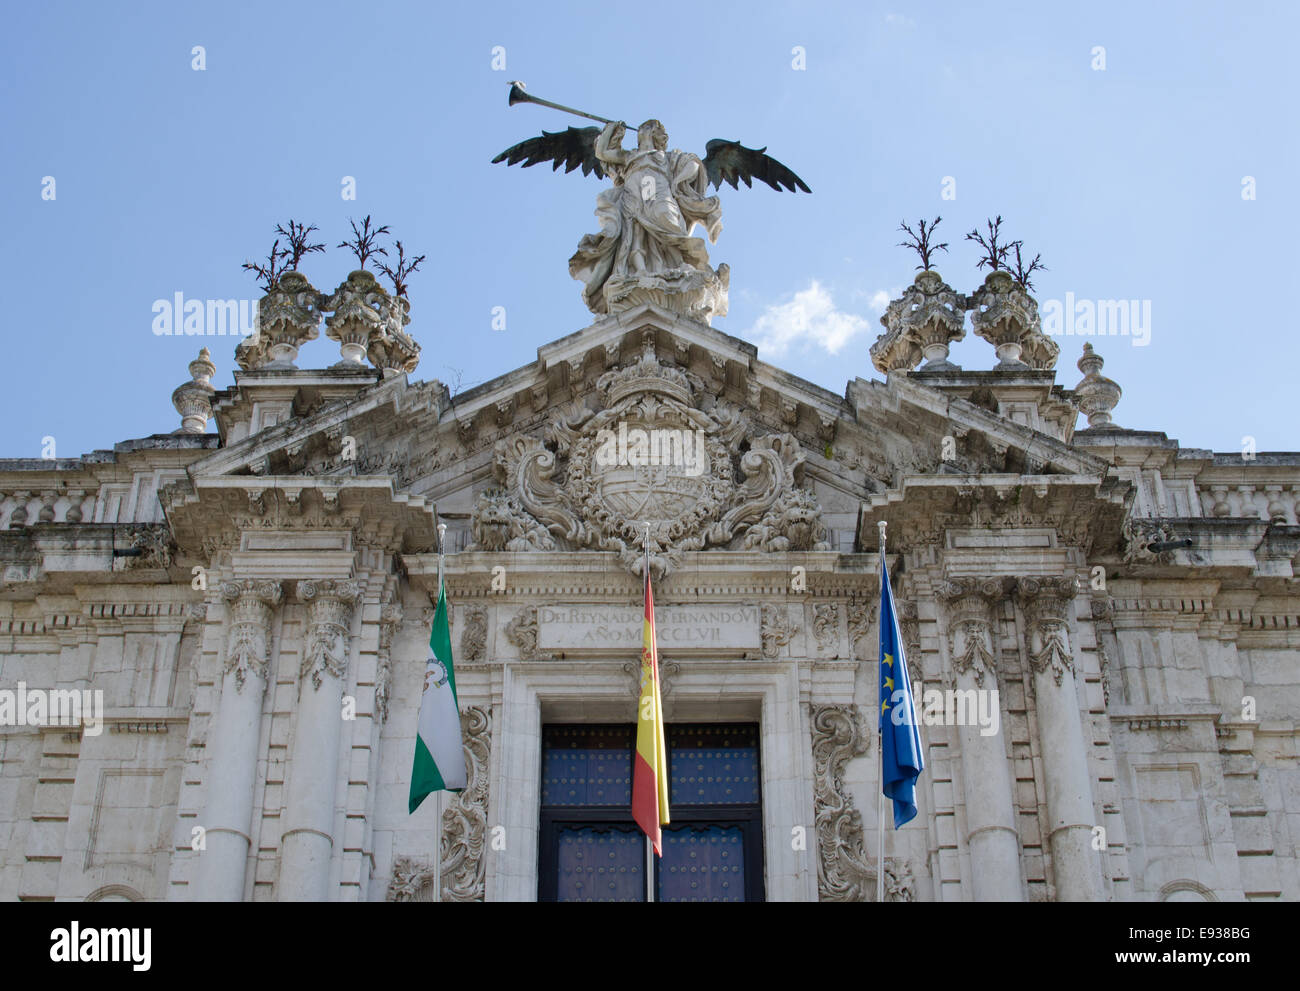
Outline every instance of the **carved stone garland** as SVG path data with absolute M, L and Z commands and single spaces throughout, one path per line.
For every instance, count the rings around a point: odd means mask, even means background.
M 467 902 L 484 901 L 486 864 L 483 855 L 488 833 L 487 815 L 489 790 L 488 771 L 491 746 L 491 707 L 468 706 L 461 714 L 462 731 L 469 772 L 467 787 L 459 794 L 453 796 L 443 815 L 443 830 L 440 847 L 442 901 Z
M 818 850 L 818 887 L 820 901 L 873 901 L 877 885 L 877 870 L 867 859 L 861 816 L 843 784 L 843 770 L 848 760 L 867 753 L 868 740 L 857 705 L 813 705 L 811 709 L 812 738 L 814 762 L 814 811 Z M 912 901 L 916 892 L 910 866 L 904 858 L 886 858 L 885 901 Z

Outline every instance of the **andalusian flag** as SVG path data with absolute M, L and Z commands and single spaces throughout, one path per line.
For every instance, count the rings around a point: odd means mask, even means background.
M 647 561 L 644 595 L 645 606 L 641 679 L 641 693 L 638 708 L 637 735 L 633 774 L 632 809 L 634 819 L 650 840 L 656 854 L 662 856 L 660 827 L 669 823 L 668 768 L 655 632 L 653 598 Z
M 427 795 L 437 790 L 462 791 L 468 783 L 454 676 L 445 586 L 441 586 L 430 638 L 430 650 L 425 671 L 410 789 L 409 812 L 413 814 Z

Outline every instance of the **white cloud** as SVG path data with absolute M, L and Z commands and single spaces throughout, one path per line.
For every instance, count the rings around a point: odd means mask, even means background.
M 746 336 L 756 344 L 764 357 L 780 357 L 795 345 L 819 347 L 832 355 L 838 354 L 852 338 L 867 331 L 872 324 L 864 317 L 838 310 L 829 292 L 815 279 L 807 289 L 797 292 L 790 301 L 769 306 L 759 317 Z M 888 296 L 878 291 L 872 298 L 872 308 L 881 298 L 880 311 L 888 303 Z

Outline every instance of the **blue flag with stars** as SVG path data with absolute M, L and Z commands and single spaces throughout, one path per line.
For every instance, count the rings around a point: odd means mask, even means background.
M 879 724 L 881 736 L 883 794 L 893 802 L 894 826 L 899 828 L 916 816 L 915 783 L 924 765 L 912 691 L 883 553 L 881 559 L 880 643 L 880 707 Z

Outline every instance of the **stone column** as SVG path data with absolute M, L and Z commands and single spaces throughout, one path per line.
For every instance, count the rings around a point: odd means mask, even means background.
M 991 707 L 965 705 L 966 714 L 980 711 L 997 712 L 996 732 L 990 733 L 968 717 L 956 728 L 960 744 L 965 804 L 966 843 L 970 853 L 973 893 L 975 901 L 1023 901 L 1019 836 L 1016 828 L 1011 777 L 1006 750 L 996 662 L 998 640 L 993 609 L 1010 593 L 1009 582 L 1002 579 L 961 578 L 939 584 L 937 595 L 945 605 L 948 646 L 959 698 L 976 699 L 979 692 L 992 692 Z
M 235 901 L 243 899 L 246 867 L 251 840 L 252 818 L 263 700 L 269 674 L 272 611 L 281 602 L 282 592 L 279 582 L 247 580 L 224 582 L 219 591 L 228 604 L 229 634 L 219 706 L 206 746 L 209 756 L 207 802 L 200 824 L 205 830 L 205 848 L 201 851 L 193 885 L 196 900 Z
M 361 583 L 354 580 L 316 580 L 297 583 L 297 596 L 307 606 L 307 623 L 300 674 L 298 708 L 282 839 L 278 899 L 324 901 L 329 899 L 329 874 L 334 842 L 335 795 L 338 782 L 338 758 L 342 727 L 342 696 L 346 678 L 354 602 L 360 597 Z
M 1091 901 L 1103 899 L 1098 855 L 1092 850 L 1092 831 L 1096 823 L 1086 745 L 1075 682 L 1075 665 L 1070 636 L 1070 609 L 1077 589 L 1072 577 L 1056 578 L 1024 578 L 1018 582 L 1018 594 L 1028 627 L 1027 650 L 1032 671 L 1048 816 L 1048 840 L 1054 871 L 1057 901 Z

